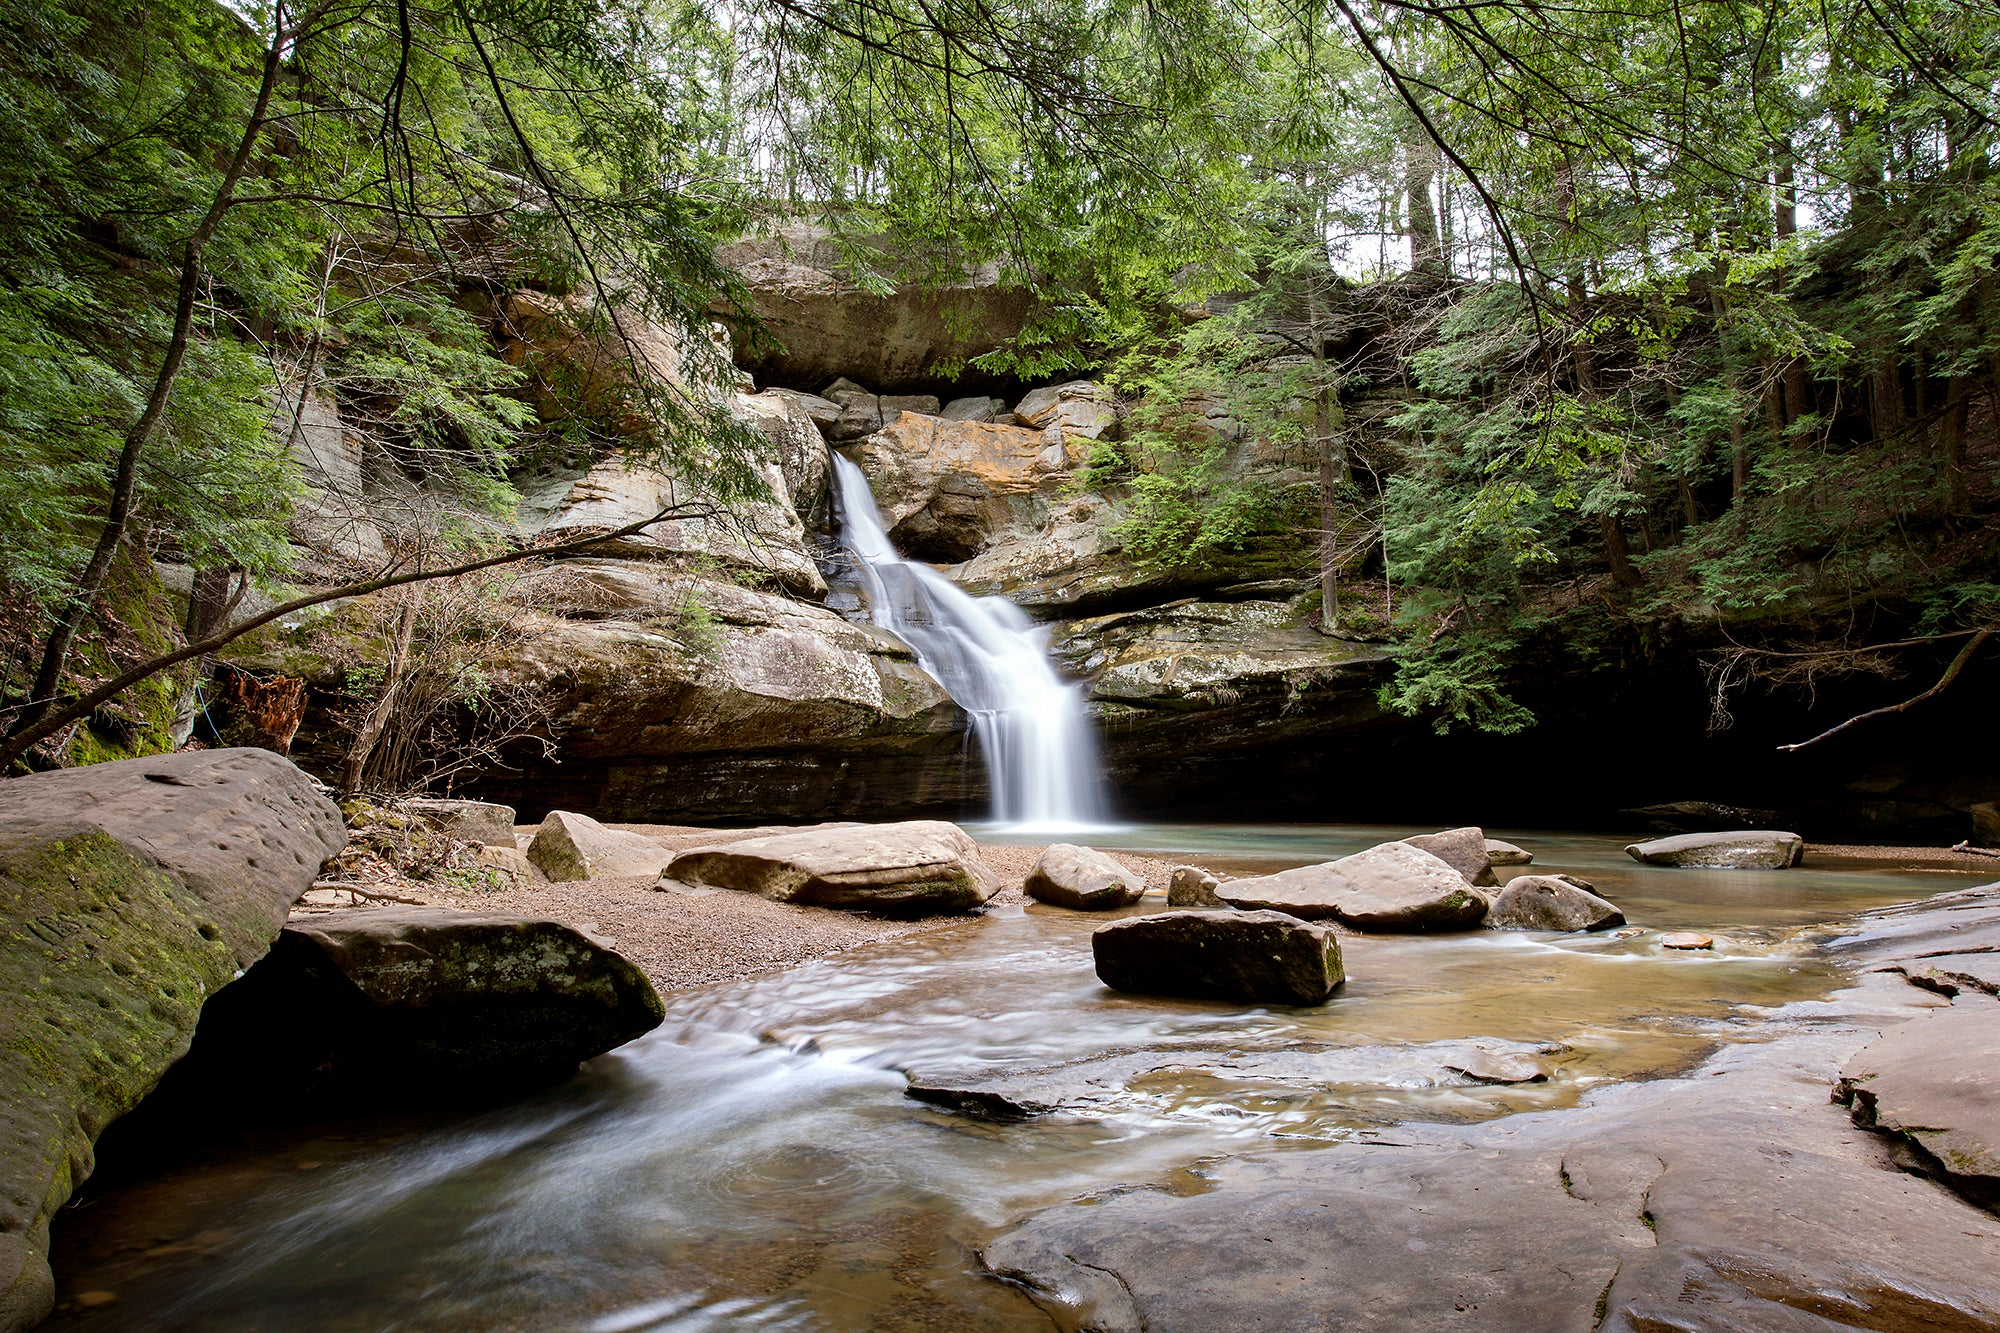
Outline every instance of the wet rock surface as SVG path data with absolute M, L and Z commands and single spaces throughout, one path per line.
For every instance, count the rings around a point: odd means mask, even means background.
M 1392 1087 L 1403 1090 L 1473 1083 L 1516 1083 L 1538 1081 L 1549 1076 L 1545 1057 L 1557 1049 L 1547 1044 L 1477 1037 L 1470 1040 L 1372 1046 L 1336 1046 L 1299 1042 L 1284 1050 L 1250 1051 L 1239 1047 L 1192 1045 L 1163 1049 L 1109 1051 L 1088 1058 L 1044 1065 L 946 1067 L 906 1071 L 906 1095 L 915 1100 L 990 1118 L 1015 1119 L 1056 1112 L 1089 1113 L 1113 1109 L 1140 1085 L 1156 1096 L 1161 1088 L 1219 1079 L 1272 1092 L 1332 1091 L 1364 1096 Z
M 1936 1179 L 1983 1207 L 2000 1211 L 2000 1003 L 1983 996 L 1961 998 L 1945 1009 L 1894 1028 L 1861 1051 L 1844 1068 L 1835 1096 L 1850 1106 L 1855 1124 L 1888 1135 L 1906 1167 Z
M 1625 916 L 1614 904 L 1560 877 L 1533 875 L 1516 877 L 1501 890 L 1484 922 L 1489 928 L 1502 929 L 1572 932 L 1611 929 L 1625 924 Z
M 1469 929 L 1477 926 L 1488 910 L 1488 900 L 1447 863 L 1405 842 L 1382 844 L 1339 860 L 1263 876 L 1232 880 L 1214 890 L 1223 901 L 1241 910 L 1272 910 L 1310 919 L 1334 919 L 1361 931 L 1416 932 Z
M 664 879 L 692 885 L 754 893 L 774 901 L 910 915 L 967 911 L 982 905 L 998 891 L 1000 885 L 965 832 L 944 821 L 910 821 L 889 824 L 831 826 L 690 849 L 675 856 L 662 874 Z
M 983 1248 L 989 1270 L 1026 1286 L 1061 1319 L 1099 1330 L 1491 1328 L 1495 1329 L 1838 1328 L 1981 1330 L 2000 1324 L 2000 1223 L 1929 1181 L 1897 1169 L 1885 1137 L 1859 1129 L 1827 1097 L 1839 1072 L 1884 1030 L 1921 1029 L 1932 995 L 1882 975 L 1830 1000 L 1772 1016 L 1763 1040 L 1723 1048 L 1689 1076 L 1607 1088 L 1574 1109 L 1513 1116 L 1474 1126 L 1419 1124 L 1309 1154 L 1266 1151 L 1205 1166 L 1201 1190 L 1125 1187 L 1037 1214 Z M 1882 915 L 1836 947 L 1859 966 L 1889 966 L 1951 934 L 1999 928 L 2000 896 L 1987 889 L 1974 901 Z
M 1140 994 L 1177 996 L 1252 1004 L 1320 1005 L 1345 980 L 1339 944 L 1333 930 L 1278 912 L 1172 911 L 1121 920 L 1094 931 L 1091 943 L 1098 978 L 1112 989 Z
M 1797 866 L 1803 855 L 1804 843 L 1798 834 L 1779 831 L 1755 830 L 1708 833 L 1689 833 L 1632 844 L 1626 848 L 1627 854 L 1644 864 L 1733 869 L 1782 869 Z
M 93 1143 L 105 1126 L 136 1105 L 187 1047 L 205 1001 L 265 954 L 294 901 L 345 839 L 338 811 L 292 763 L 266 750 L 224 749 L 136 759 L 27 776 L 0 785 L 0 1043 L 0 1329 L 26 1328 L 48 1313 L 54 1292 L 46 1260 L 49 1219 L 93 1168 Z
M 1111 857 L 1086 847 L 1060 843 L 1050 845 L 1041 853 L 1023 885 L 1028 897 L 1050 905 L 1084 911 L 1110 910 L 1136 902 L 1144 893 L 1145 882 Z
M 1218 895 L 1217 890 L 1222 881 L 1220 877 L 1200 867 L 1188 866 L 1177 866 L 1172 869 L 1168 890 L 1168 905 L 1177 908 L 1197 908 L 1229 909 L 1230 905 Z

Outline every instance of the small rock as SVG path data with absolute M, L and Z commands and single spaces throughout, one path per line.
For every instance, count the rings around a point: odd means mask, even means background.
M 1486 919 L 1486 926 L 1497 929 L 1579 932 L 1622 926 L 1626 919 L 1615 905 L 1562 877 L 1528 874 L 1514 879 L 1502 890 Z
M 1276 912 L 1170 911 L 1116 921 L 1093 932 L 1092 947 L 1097 975 L 1111 989 L 1135 993 L 1221 1000 L 1250 1004 L 1319 1005 L 1345 980 L 1340 947 L 1333 929 Z
M 1511 843 L 1488 838 L 1484 841 L 1490 866 L 1503 866 L 1526 865 L 1533 862 L 1533 854 Z
M 1697 868 L 1750 869 L 1782 869 L 1798 865 L 1803 855 L 1804 842 L 1799 834 L 1767 830 L 1743 830 L 1729 832 L 1684 834 L 1627 845 L 1625 850 L 1632 858 L 1645 864 Z
M 556 810 L 545 819 L 526 850 L 526 856 L 551 882 L 574 882 L 601 878 L 656 876 L 674 857 L 660 844 L 640 835 L 608 828 L 589 817 Z
M 511 875 L 523 884 L 533 884 L 543 878 L 535 864 L 523 850 L 513 845 L 488 844 L 481 847 L 477 857 L 480 863 Z
M 1631 927 L 1614 931 L 1611 938 L 1620 940 L 1633 938 L 1645 933 L 1642 928 Z
M 1467 826 L 1401 840 L 1406 844 L 1427 852 L 1448 864 L 1475 887 L 1494 887 L 1498 882 L 1492 871 L 1492 863 L 1486 849 L 1486 841 L 1482 828 Z
M 1712 949 L 1714 942 L 1711 936 L 1695 932 L 1671 932 L 1660 936 L 1659 941 L 1663 948 L 1681 950 L 1697 950 Z
M 1030 898 L 1055 906 L 1086 911 L 1115 909 L 1137 901 L 1144 892 L 1144 882 L 1114 860 L 1092 848 L 1060 843 L 1048 846 L 1038 858 L 1023 887 Z
M 1195 866 L 1177 866 L 1172 869 L 1168 893 L 1168 903 L 1171 907 L 1192 908 L 1229 909 L 1231 905 L 1223 901 L 1216 892 L 1221 880 L 1215 874 Z
M 1005 409 L 1005 404 L 991 397 L 965 397 L 953 400 L 944 406 L 941 414 L 945 420 L 985 423 L 994 423 Z

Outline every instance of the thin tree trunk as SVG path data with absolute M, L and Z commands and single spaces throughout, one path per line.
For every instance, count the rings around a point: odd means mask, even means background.
M 7 732 L 12 738 L 41 722 L 58 695 L 76 635 L 93 606 L 127 530 L 137 482 L 139 462 L 165 414 L 191 338 L 195 299 L 205 280 L 205 249 L 234 201 L 235 189 L 249 166 L 265 122 L 290 35 L 282 23 L 265 55 L 259 88 L 245 130 L 202 219 L 184 246 L 172 330 L 146 403 L 124 439 L 99 536 L 91 557 L 49 633 L 30 697 Z
M 413 589 L 406 593 L 384 672 L 380 694 L 364 719 L 344 760 L 341 786 L 342 796 L 353 796 L 359 789 L 370 759 L 396 707 L 403 683 L 408 673 L 410 650 L 422 595 L 422 589 Z
M 1629 589 L 1639 587 L 1639 576 L 1631 563 L 1628 544 L 1617 517 L 1609 512 L 1599 515 L 1603 543 L 1614 581 L 1617 586 Z
M 1970 377 L 1959 376 L 1952 379 L 1940 429 L 1941 460 L 1946 492 L 1946 513 L 1954 517 L 1970 516 L 1971 508 L 1965 454 L 1965 445 L 1969 424 L 1969 414 L 1975 383 Z

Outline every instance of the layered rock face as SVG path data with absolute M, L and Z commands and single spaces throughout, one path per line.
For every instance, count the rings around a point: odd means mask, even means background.
M 862 239 L 847 254 L 819 228 L 798 224 L 720 248 L 717 256 L 748 284 L 754 306 L 776 343 L 767 345 L 739 337 L 738 364 L 757 375 L 761 382 L 816 387 L 846 375 L 883 390 L 925 387 L 946 379 L 970 358 L 992 351 L 1021 331 L 1037 311 L 1028 293 L 1003 287 L 994 265 L 960 273 L 927 293 L 909 281 L 887 296 L 867 291 L 852 279 L 856 266 L 906 268 L 909 264 Z
M 266 954 L 292 904 L 345 839 L 338 811 L 297 767 L 267 750 L 197 751 L 62 770 L 9 780 L 0 789 L 0 1093 L 0 1329 L 27 1328 L 47 1314 L 54 1297 L 46 1256 L 49 1219 L 93 1168 L 93 1143 L 106 1126 L 133 1107 L 186 1050 L 205 1000 Z

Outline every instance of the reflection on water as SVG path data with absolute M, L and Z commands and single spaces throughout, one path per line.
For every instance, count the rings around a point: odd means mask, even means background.
M 1275 1142 L 1310 1152 L 1408 1117 L 1467 1119 L 1570 1103 L 1591 1083 L 1681 1069 L 1745 1026 L 1746 1013 L 1829 990 L 1836 974 L 1810 954 L 1800 929 L 1963 883 L 1962 877 L 1804 869 L 1775 873 L 1662 870 L 1632 864 L 1608 838 L 1518 834 L 1542 868 L 1581 873 L 1650 933 L 1628 940 L 1489 932 L 1436 938 L 1348 937 L 1348 986 L 1323 1009 L 1263 1009 L 1118 996 L 1096 984 L 1087 943 L 1096 919 L 1032 906 L 763 977 L 670 996 L 666 1025 L 540 1098 L 443 1128 L 379 1125 L 294 1133 L 111 1192 L 66 1221 L 56 1257 L 65 1292 L 116 1291 L 118 1303 L 54 1323 L 178 1329 L 1005 1329 L 1047 1326 L 1022 1295 L 977 1276 L 974 1250 L 1012 1217 L 1049 1203 L 1147 1178 L 1200 1190 L 1202 1159 Z M 1018 1124 L 977 1121 L 905 1099 L 903 1070 L 1039 1067 L 1107 1052 L 1139 1053 L 1074 1109 Z M 1245 872 L 1336 856 L 1411 830 L 1137 828 L 1120 833 L 1118 844 Z M 1471 1037 L 1555 1044 L 1547 1082 L 1495 1088 L 1440 1071 L 1419 1045 Z M 1695 927 L 1717 938 L 1712 954 L 1666 954 L 1650 932 Z

